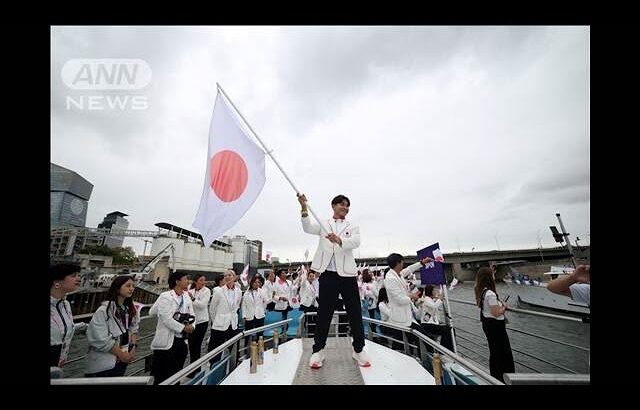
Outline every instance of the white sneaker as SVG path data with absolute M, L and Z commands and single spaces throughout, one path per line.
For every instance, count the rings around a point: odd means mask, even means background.
M 318 369 L 322 367 L 325 356 L 323 350 L 321 350 L 317 352 L 312 354 L 310 360 L 309 364 L 311 368 L 316 369 Z
M 363 349 L 360 353 L 356 353 L 354 349 L 352 356 L 357 362 L 360 366 L 365 367 L 370 367 L 371 365 L 368 355 L 366 354 L 364 350 Z

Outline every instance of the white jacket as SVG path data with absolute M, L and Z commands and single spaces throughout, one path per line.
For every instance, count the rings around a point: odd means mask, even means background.
M 115 368 L 117 357 L 111 351 L 114 345 L 119 345 L 121 335 L 128 331 L 129 334 L 129 343 L 131 343 L 131 335 L 138 332 L 140 318 L 138 308 L 134 317 L 130 317 L 128 311 L 125 316 L 126 320 L 122 321 L 115 316 L 116 312 L 116 303 L 105 301 L 96 311 L 93 315 L 87 330 L 87 340 L 88 344 L 87 365 L 86 373 L 94 373 Z
M 413 310 L 417 311 L 409 295 L 408 284 L 404 279 L 422 266 L 420 262 L 416 262 L 402 270 L 399 276 L 392 268 L 386 274 L 384 282 L 384 286 L 387 290 L 389 301 L 390 317 L 389 322 L 399 325 L 409 327 L 413 320 Z
M 259 288 L 255 291 L 249 289 L 245 291 L 242 300 L 242 317 L 246 320 L 260 319 L 265 317 L 265 308 L 268 303 L 270 303 L 270 299 L 266 297 L 266 292 L 261 289 L 263 288 Z
M 316 291 L 314 285 L 307 280 L 305 280 L 301 283 L 300 294 L 300 301 L 301 305 L 308 307 L 312 307 L 313 306 L 318 307 Z
M 293 291 L 292 287 L 291 282 L 287 280 L 282 284 L 281 284 L 279 279 L 276 279 L 273 288 L 275 291 L 275 295 L 273 299 L 275 301 L 275 305 L 274 309 L 279 311 L 286 310 L 290 302 L 293 295 L 292 293 Z M 285 300 L 278 300 L 282 297 L 287 299 Z
M 212 324 L 211 328 L 220 331 L 225 331 L 231 326 L 233 330 L 236 330 L 238 326 L 238 310 L 242 302 L 242 293 L 239 286 L 235 283 L 234 290 L 234 299 L 233 304 L 230 304 L 226 294 L 228 288 L 226 285 L 222 287 L 216 287 L 213 292 L 209 311 Z
M 67 358 L 73 336 L 75 331 L 86 328 L 86 324 L 81 322 L 79 323 L 74 323 L 71 307 L 69 301 L 64 297 L 61 299 L 57 299 L 50 295 L 50 346 L 62 345 L 60 359 L 63 365 Z
M 326 235 L 320 230 L 320 226 L 312 222 L 308 216 L 302 218 L 302 229 L 307 233 L 314 235 L 318 235 L 318 247 L 311 263 L 311 269 L 319 273 L 325 272 L 333 255 L 335 258 L 336 270 L 340 276 L 357 276 L 358 272 L 356 265 L 356 261 L 353 257 L 353 249 L 357 248 L 360 244 L 360 228 L 346 220 L 343 227 L 340 232 L 334 232 L 334 228 L 333 219 L 328 219 L 322 223 L 327 232 L 337 234 L 342 240 L 342 246 L 333 243 L 325 237 Z
M 337 273 L 341 276 L 346 277 L 353 277 L 357 276 L 357 269 L 352 250 L 360 246 L 360 236 L 359 227 L 345 220 L 344 226 L 340 232 L 335 232 L 330 219 L 323 221 L 323 225 L 327 233 L 335 233 L 342 239 L 342 245 L 334 244 L 324 237 L 327 235 L 322 232 L 319 225 L 313 223 L 309 217 L 302 217 L 301 219 L 304 232 L 319 236 L 318 245 L 310 268 L 320 274 L 325 271 L 333 255 L 334 256 Z
M 189 313 L 195 316 L 195 312 L 190 298 L 185 293 L 181 294 L 183 302 L 182 307 L 176 299 L 175 292 L 172 290 L 162 292 L 149 311 L 149 316 L 158 316 L 155 334 L 150 346 L 152 350 L 169 350 L 172 346 L 175 335 L 184 330 L 185 325 L 179 322 L 173 318 L 175 313 L 179 311 L 182 313 Z M 186 344 L 186 337 L 184 339 Z
M 211 290 L 206 286 L 202 287 L 199 291 L 194 288 L 189 291 L 189 294 L 195 297 L 195 300 L 192 301 L 193 307 L 195 312 L 196 320 L 194 324 L 195 325 L 209 321 L 209 312 L 208 307 L 211 296 Z
M 275 302 L 274 297 L 274 291 L 275 291 L 274 287 L 274 283 L 268 280 L 265 280 L 265 282 L 262 288 L 266 298 L 270 301 L 268 303 Z

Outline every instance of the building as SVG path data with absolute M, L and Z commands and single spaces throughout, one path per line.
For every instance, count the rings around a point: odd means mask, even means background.
M 257 268 L 258 264 L 261 259 L 262 243 L 260 240 L 253 240 L 247 239 L 245 236 L 237 235 L 233 238 L 226 236 L 222 237 L 222 241 L 231 245 L 231 250 L 234 256 L 234 265 L 233 269 L 239 274 L 247 264 L 251 267 Z
M 61 226 L 85 227 L 86 221 L 88 202 L 92 192 L 93 186 L 90 182 L 73 171 L 55 164 L 51 162 L 50 167 L 50 196 L 51 200 L 50 215 L 50 224 L 52 227 Z
M 98 225 L 98 229 L 110 229 L 114 230 L 118 229 L 123 231 L 128 229 L 129 221 L 124 218 L 128 215 L 118 211 L 115 211 L 108 214 L 104 217 L 103 222 Z M 105 237 L 103 245 L 104 245 L 110 248 L 122 247 L 124 239 L 124 236 L 110 235 Z
M 86 239 L 73 234 L 72 228 L 85 228 L 88 204 L 93 188 L 93 184 L 73 171 L 51 162 L 50 167 L 50 228 L 57 228 L 57 233 L 50 236 L 50 256 L 55 257 L 71 256 L 75 250 L 80 249 L 85 245 Z

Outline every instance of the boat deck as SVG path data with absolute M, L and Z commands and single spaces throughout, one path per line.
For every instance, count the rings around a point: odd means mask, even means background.
M 254 374 L 250 374 L 250 360 L 243 361 L 221 384 L 226 385 L 244 384 L 315 385 L 380 385 L 384 384 L 415 385 L 435 385 L 435 378 L 415 359 L 371 341 L 366 341 L 365 349 L 371 360 L 372 366 L 360 368 L 352 358 L 351 339 L 346 337 L 332 337 L 327 339 L 325 350 L 326 357 L 322 369 L 311 369 L 308 364 L 314 339 L 292 339 L 280 345 L 278 354 L 273 354 L 272 349 L 264 352 L 264 362 Z

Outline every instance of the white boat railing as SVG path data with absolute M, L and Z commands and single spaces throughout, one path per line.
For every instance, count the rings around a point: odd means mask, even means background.
M 234 370 L 236 366 L 237 354 L 239 351 L 239 342 L 246 337 L 268 330 L 285 326 L 294 319 L 287 319 L 275 323 L 263 326 L 246 331 L 241 331 L 230 339 L 212 350 L 194 362 L 185 367 L 159 384 L 162 385 L 172 385 L 179 384 L 184 377 L 196 370 L 212 358 L 230 348 L 230 353 L 217 362 L 211 369 L 196 376 L 197 378 L 192 384 L 206 384 L 202 382 L 207 380 L 210 375 L 226 362 L 227 364 L 225 376 Z
M 143 376 L 129 377 L 125 376 L 123 377 L 106 377 L 84 378 L 68 378 L 50 379 L 51 385 L 149 385 L 153 383 L 153 376 Z
M 363 316 L 364 326 L 368 329 L 367 336 L 370 341 L 373 337 L 386 339 L 392 347 L 393 342 L 401 344 L 405 354 L 420 359 L 424 368 L 433 351 L 437 351 L 450 361 L 458 364 L 471 372 L 480 379 L 481 384 L 504 384 L 494 378 L 482 368 L 471 360 L 449 350 L 442 346 L 436 341 L 413 329 L 400 326 Z M 267 330 L 282 328 L 281 341 L 286 342 L 286 329 L 293 319 L 291 318 L 266 325 L 246 331 L 241 331 L 229 340 L 211 351 L 203 354 L 201 358 L 187 366 L 161 383 L 162 385 L 175 384 L 181 383 L 186 375 L 198 370 L 204 364 L 218 354 L 222 354 L 222 358 L 207 371 L 201 371 L 190 384 L 207 384 L 210 375 L 221 367 L 225 367 L 224 375 L 221 380 L 234 370 L 238 361 L 248 357 L 248 345 L 241 346 L 240 341 Z M 146 370 L 141 369 L 128 376 L 117 378 L 82 378 L 52 379 L 52 384 L 148 384 L 135 375 Z M 300 315 L 296 334 L 297 338 L 308 337 L 312 334 L 309 330 L 308 317 L 316 316 L 318 312 L 307 312 Z M 340 317 L 347 314 L 343 311 L 336 311 L 332 322 L 335 326 L 335 331 L 331 333 L 336 336 L 347 335 L 347 331 L 340 332 L 340 327 L 349 325 L 340 321 Z M 388 334 L 383 334 L 370 331 L 369 324 L 396 330 L 401 332 L 402 340 L 397 339 Z M 522 333 L 589 352 L 588 348 L 573 345 L 520 330 L 507 327 L 508 330 Z M 513 384 L 526 384 L 526 376 L 519 378 L 512 377 Z M 465 380 L 460 379 L 454 372 L 448 372 L 452 377 L 462 384 L 467 384 Z M 153 331 L 148 334 L 140 337 L 138 341 L 153 337 Z M 136 362 L 150 358 L 152 352 L 144 356 L 137 358 Z M 66 362 L 70 363 L 84 359 L 86 354 Z M 265 338 L 265 344 L 272 342 L 273 337 Z M 559 365 L 557 367 L 571 373 L 576 373 Z M 544 384 L 553 384 L 552 376 Z M 584 380 L 584 375 L 572 375 L 581 376 L 574 380 Z M 554 364 L 539 358 L 533 357 L 547 363 Z M 145 316 L 140 320 L 146 320 L 151 316 Z M 537 370 L 528 366 L 524 366 L 532 370 Z M 126 383 L 119 382 L 126 379 Z M 229 353 L 223 354 L 228 349 Z

